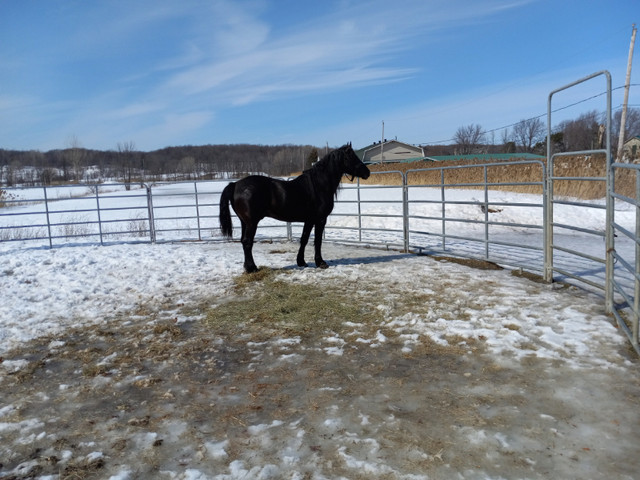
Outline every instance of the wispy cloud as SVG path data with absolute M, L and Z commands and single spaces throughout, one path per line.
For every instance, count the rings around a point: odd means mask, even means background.
M 204 127 L 224 109 L 326 92 L 347 92 L 364 87 L 397 84 L 415 78 L 424 73 L 426 59 L 407 57 L 417 45 L 426 46 L 454 28 L 484 21 L 500 10 L 518 8 L 530 2 L 457 0 L 408 0 L 400 6 L 381 0 L 362 2 L 338 1 L 322 9 L 320 15 L 287 23 L 269 3 L 261 0 L 192 3 L 155 1 L 118 4 L 82 4 L 81 21 L 62 14 L 54 23 L 65 35 L 46 50 L 47 68 L 60 75 L 64 84 L 51 86 L 63 94 L 64 100 L 50 98 L 48 94 L 14 92 L 0 100 L 5 105 L 24 105 L 25 97 L 41 111 L 50 106 L 47 118 L 59 116 L 48 136 L 62 139 L 73 133 L 82 138 L 103 139 L 98 145 L 104 147 L 122 140 L 122 135 L 149 138 L 162 134 L 168 143 L 180 140 L 186 131 Z M 28 104 L 22 115 L 23 128 L 33 124 Z M 62 113 L 61 102 L 72 113 Z
M 225 4 L 229 12 L 218 11 L 223 17 L 231 19 L 212 40 L 201 38 L 198 51 L 204 52 L 202 60 L 191 66 L 180 70 L 166 80 L 164 88 L 190 94 L 207 94 L 218 100 L 225 100 L 232 104 L 244 104 L 291 93 L 332 91 L 338 88 L 349 89 L 372 83 L 381 84 L 395 82 L 409 78 L 419 72 L 421 67 L 400 61 L 396 55 L 414 48 L 416 39 L 435 31 L 443 31 L 450 27 L 479 21 L 501 9 L 517 8 L 529 1 L 517 2 L 421 2 L 410 2 L 401 9 L 387 2 L 345 2 L 341 8 L 318 18 L 282 32 L 261 17 L 253 15 L 250 9 L 243 10 L 236 4 Z

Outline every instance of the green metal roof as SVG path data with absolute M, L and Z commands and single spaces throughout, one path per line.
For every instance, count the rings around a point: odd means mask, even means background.
M 512 160 L 516 159 L 537 160 L 541 160 L 547 158 L 544 156 L 527 153 L 517 153 L 499 154 L 495 154 L 480 154 L 458 155 L 453 155 L 433 156 L 425 157 L 426 160 L 432 159 L 437 161 L 460 160 L 475 159 L 488 161 L 495 160 Z

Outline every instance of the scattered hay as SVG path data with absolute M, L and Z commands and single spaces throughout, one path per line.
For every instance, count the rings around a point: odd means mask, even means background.
M 153 331 L 154 335 L 162 335 L 167 333 L 173 338 L 181 337 L 183 333 L 180 327 L 174 324 L 168 323 L 161 323 L 154 326 Z
M 83 368 L 83 375 L 87 377 L 95 377 L 108 374 L 109 369 L 106 365 L 100 364 L 96 364 L 92 365 L 88 365 Z
M 342 290 L 337 287 L 329 288 L 306 284 L 295 284 L 278 277 L 285 272 L 262 268 L 256 273 L 241 275 L 235 279 L 235 289 L 239 296 L 209 309 L 206 314 L 206 324 L 221 335 L 238 333 L 252 327 L 273 333 L 277 331 L 288 336 L 306 336 L 324 332 L 342 332 L 344 322 L 375 324 L 382 320 L 382 314 L 358 298 L 354 298 L 356 294 Z
M 104 468 L 105 464 L 104 458 L 100 457 L 98 458 L 87 458 L 76 462 L 72 462 L 66 466 L 60 476 L 61 480 L 70 480 L 83 479 L 93 477 L 95 477 L 100 470 Z

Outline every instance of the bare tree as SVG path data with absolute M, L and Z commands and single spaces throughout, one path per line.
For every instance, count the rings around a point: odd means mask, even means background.
M 563 147 L 565 151 L 577 151 L 593 149 L 597 147 L 600 127 L 600 114 L 595 110 L 584 113 L 575 120 L 571 120 L 562 122 L 557 129 L 563 133 Z
M 460 154 L 469 154 L 474 153 L 477 149 L 477 147 L 485 142 L 485 134 L 482 128 L 479 124 L 470 124 L 470 125 L 459 127 L 454 136 L 454 140 L 458 147 Z
M 320 156 L 317 148 L 313 147 L 309 152 L 305 161 L 304 165 L 303 170 L 310 168 L 313 164 L 319 160 Z
M 82 181 L 86 165 L 86 152 L 82 147 L 81 143 L 75 135 L 71 135 L 68 140 L 68 148 L 65 150 L 64 155 L 69 162 L 71 166 L 74 178 L 77 181 Z
M 122 178 L 125 185 L 126 190 L 129 190 L 132 180 L 135 167 L 135 143 L 132 141 L 127 141 L 125 142 L 118 142 L 117 146 L 118 156 L 120 161 Z
M 544 123 L 538 118 L 532 118 L 530 119 L 524 119 L 517 123 L 513 128 L 513 136 L 515 141 L 521 148 L 525 152 L 532 152 L 534 145 L 541 140 L 544 135 L 545 129 Z
M 515 144 L 512 139 L 512 135 L 508 128 L 505 128 L 501 134 L 501 141 L 502 149 L 503 153 L 515 153 Z
M 193 179 L 197 178 L 197 164 L 195 160 L 192 156 L 184 156 L 180 161 L 178 167 L 179 170 L 183 175 L 186 179 L 191 180 L 193 175 Z

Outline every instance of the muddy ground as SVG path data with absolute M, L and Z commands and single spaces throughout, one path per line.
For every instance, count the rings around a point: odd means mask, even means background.
M 393 327 L 393 318 L 434 307 L 414 295 L 405 302 L 387 302 L 387 312 L 346 297 L 352 282 L 347 276 L 332 278 L 325 305 L 314 305 L 315 314 L 288 306 L 287 272 L 277 271 L 247 281 L 246 277 L 229 286 L 226 298 L 215 298 L 197 305 L 166 304 L 154 310 L 143 306 L 137 311 L 99 326 L 88 326 L 33 341 L 2 356 L 0 409 L 0 479 L 36 478 L 188 478 L 393 479 L 510 478 L 638 478 L 640 437 L 638 364 L 631 351 L 619 347 L 620 366 L 579 368 L 558 358 L 542 358 L 533 353 L 517 358 L 497 356 L 480 338 L 448 338 L 447 346 L 405 325 L 402 330 Z M 369 298 L 401 298 L 404 293 L 370 281 L 358 291 Z M 256 313 L 241 321 L 232 315 L 236 305 L 256 300 Z M 284 288 L 275 298 L 258 295 L 274 286 Z M 341 306 L 340 314 L 351 318 L 338 318 L 330 305 Z M 531 282 L 532 289 L 549 287 Z

